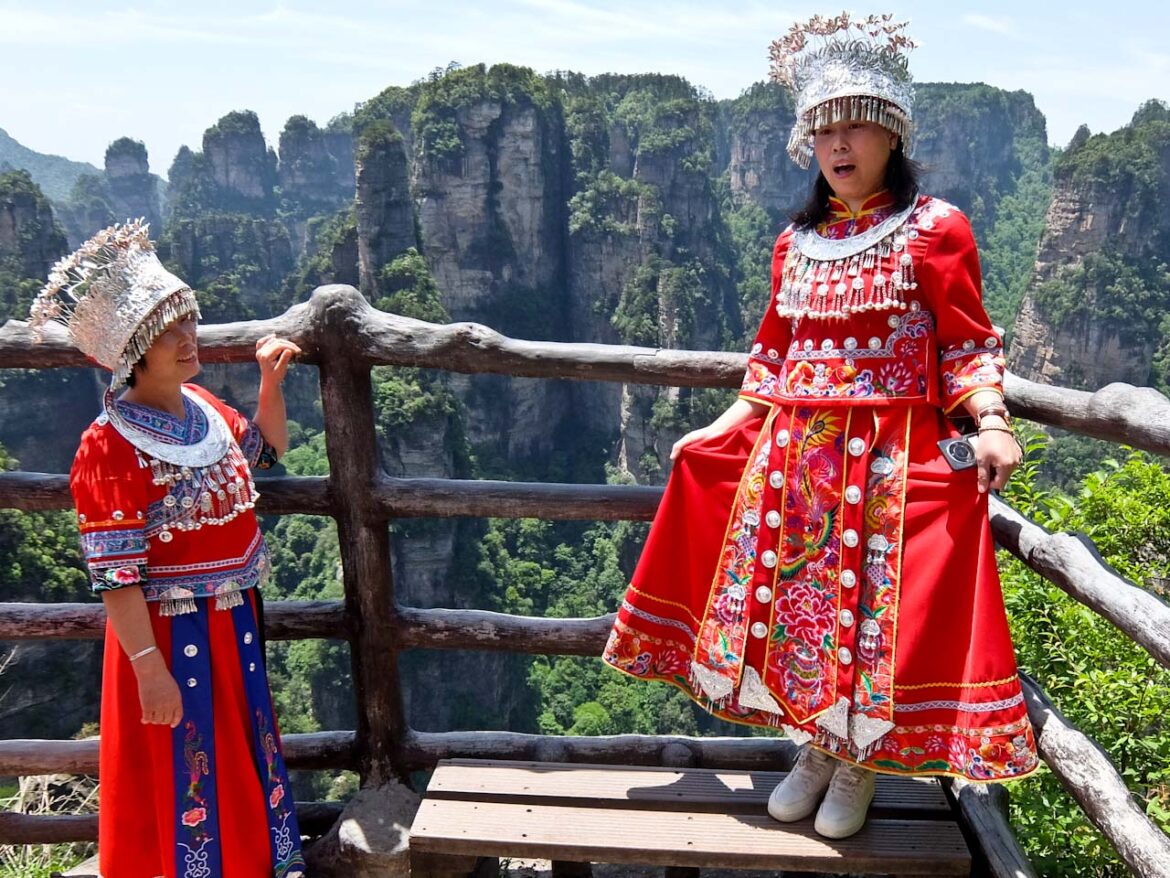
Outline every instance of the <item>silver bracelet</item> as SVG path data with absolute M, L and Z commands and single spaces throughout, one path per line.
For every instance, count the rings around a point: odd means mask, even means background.
M 152 653 L 157 651 L 157 645 L 151 645 L 129 656 L 129 661 L 132 663 Z

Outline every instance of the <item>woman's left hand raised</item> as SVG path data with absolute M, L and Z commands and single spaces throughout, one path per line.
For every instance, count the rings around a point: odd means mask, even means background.
M 256 359 L 260 368 L 262 382 L 268 379 L 282 383 L 294 358 L 303 352 L 294 342 L 271 335 L 266 335 L 258 340 L 256 344 Z
M 1005 487 L 1012 473 L 1020 464 L 1022 457 L 1021 450 L 1012 433 L 1005 430 L 981 430 L 975 444 L 978 485 L 979 493 L 985 493 L 989 490 L 1000 490 Z

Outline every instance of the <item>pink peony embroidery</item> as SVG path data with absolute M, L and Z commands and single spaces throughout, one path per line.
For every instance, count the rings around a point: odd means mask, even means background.
M 799 582 L 790 586 L 776 602 L 776 621 L 784 627 L 786 635 L 811 646 L 819 646 L 826 635 L 833 630 L 833 607 L 823 593 L 807 582 Z
M 283 784 L 277 784 L 270 793 L 269 800 L 270 807 L 275 808 L 284 797 Z
M 108 576 L 114 582 L 120 585 L 129 585 L 141 582 L 141 577 L 137 567 L 128 566 L 114 569 Z
M 195 827 L 202 823 L 206 820 L 206 809 L 202 808 L 193 808 L 183 813 L 182 818 L 183 825 L 190 827 Z

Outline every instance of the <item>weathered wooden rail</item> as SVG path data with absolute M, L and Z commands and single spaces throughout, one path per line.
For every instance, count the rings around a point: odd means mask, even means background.
M 660 488 L 388 478 L 377 464 L 369 371 L 376 365 L 420 366 L 460 372 L 701 387 L 735 387 L 744 369 L 744 355 L 514 340 L 475 324 L 436 325 L 376 311 L 352 287 L 320 287 L 307 302 L 273 319 L 201 327 L 200 349 L 203 362 L 249 362 L 257 338 L 274 332 L 296 340 L 320 372 L 330 476 L 263 479 L 260 512 L 329 515 L 338 521 L 345 601 L 273 602 L 266 607 L 266 630 L 273 639 L 337 638 L 349 641 L 358 714 L 357 729 L 286 737 L 289 764 L 299 768 L 356 768 L 371 786 L 451 757 L 722 768 L 787 768 L 793 751 L 787 743 L 764 739 L 699 739 L 663 736 L 553 737 L 502 732 L 420 732 L 410 728 L 404 715 L 397 660 L 402 649 L 446 648 L 571 655 L 599 655 L 612 618 L 536 619 L 484 611 L 404 607 L 395 602 L 387 522 L 398 517 L 537 517 L 549 519 L 644 520 L 651 518 L 662 494 Z M 1049 534 L 999 501 L 992 502 L 992 525 L 997 541 L 1035 570 L 1099 613 L 1170 668 L 1170 612 L 1165 605 L 1103 564 L 1090 547 L 1071 535 Z M 1042 756 L 1137 875 L 1170 877 L 1170 849 L 1163 834 L 1135 807 L 1117 772 L 1083 770 L 1089 739 L 1068 724 L 1031 680 L 1025 683 Z M 1093 393 L 1042 386 L 1009 375 L 1005 390 L 1013 410 L 1023 417 L 1170 456 L 1170 401 L 1153 390 L 1115 384 Z M 1003 789 L 953 782 L 950 787 L 994 876 L 1033 875 L 1007 825 Z M 0 604 L 0 639 L 101 638 L 105 620 L 98 604 Z M 97 741 L 0 741 L 0 775 L 97 772 Z M 0 368 L 80 367 L 88 364 L 60 331 L 36 346 L 26 325 L 11 321 L 0 328 Z M 65 475 L 0 472 L 0 507 L 34 511 L 71 507 Z M 67 839 L 89 824 L 20 815 L 20 820 L 0 819 L 0 843 Z

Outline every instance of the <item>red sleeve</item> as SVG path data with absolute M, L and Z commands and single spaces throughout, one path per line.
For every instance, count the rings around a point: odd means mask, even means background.
M 967 218 L 953 207 L 948 215 L 937 220 L 932 238 L 927 247 L 921 272 L 921 287 L 929 309 L 935 315 L 940 367 L 940 398 L 944 411 L 949 412 L 978 390 L 991 389 L 1002 395 L 1003 376 L 1005 364 L 1002 340 L 990 321 L 982 301 L 981 275 L 977 247 Z
M 92 591 L 99 592 L 145 583 L 147 567 L 146 516 L 148 509 L 149 469 L 141 468 L 132 447 L 108 425 L 91 427 L 83 436 L 71 470 L 70 485 L 78 517 L 82 551 L 88 568 Z
M 748 365 L 739 394 L 739 398 L 770 404 L 781 390 L 780 374 L 792 336 L 791 321 L 778 315 L 776 311 L 776 300 L 792 235 L 790 228 L 778 237 L 773 253 L 771 295 L 749 355 Z

